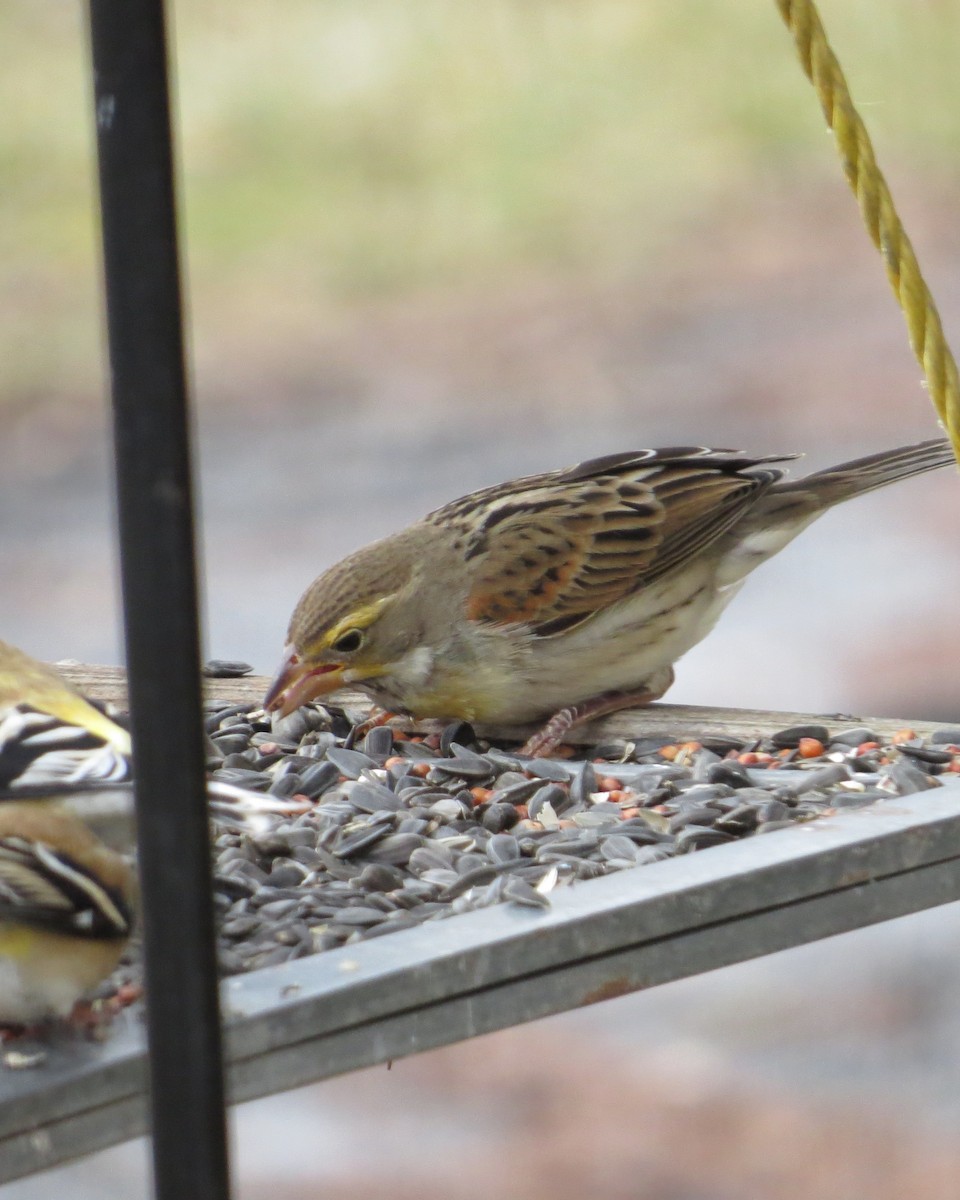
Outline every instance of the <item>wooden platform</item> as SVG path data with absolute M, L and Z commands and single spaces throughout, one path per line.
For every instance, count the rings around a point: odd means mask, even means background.
M 694 740 L 704 736 L 736 736 L 745 739 L 764 737 L 795 724 L 821 724 L 833 729 L 865 725 L 884 739 L 906 727 L 923 736 L 942 723 L 835 713 L 825 714 L 675 705 L 667 703 L 657 703 L 645 708 L 627 709 L 574 729 L 568 740 L 575 744 L 591 744 L 611 740 L 662 737 L 664 742 Z M 97 699 L 110 702 L 125 710 L 127 702 L 125 672 L 120 668 L 66 662 L 56 664 L 58 670 L 80 690 Z M 241 678 L 204 680 L 204 694 L 225 704 L 260 703 L 271 681 L 265 676 L 249 675 Z M 521 742 L 536 730 L 536 726 L 477 725 L 477 732 L 483 737 Z M 370 699 L 358 691 L 337 692 L 332 698 L 363 720 L 373 709 Z M 397 722 L 406 729 L 416 728 L 416 722 Z

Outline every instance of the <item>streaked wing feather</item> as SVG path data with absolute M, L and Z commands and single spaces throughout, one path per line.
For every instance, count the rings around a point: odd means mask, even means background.
M 777 459 L 748 457 L 734 452 L 686 448 L 608 456 L 569 469 L 500 485 L 449 505 L 428 517 L 463 527 L 466 559 L 478 559 L 475 582 L 468 600 L 468 615 L 474 620 L 494 624 L 524 624 L 537 636 L 550 636 L 568 630 L 695 556 L 737 521 L 782 472 L 757 466 Z
M 129 931 L 129 918 L 122 901 L 74 862 L 41 843 L 14 836 L 0 838 L 0 919 L 10 919 L 77 936 L 125 936 Z
M 130 778 L 130 761 L 111 744 L 84 727 L 65 723 L 58 718 L 21 703 L 0 713 L 0 787 L 25 786 L 44 783 L 93 781 L 118 782 Z
M 63 892 L 38 866 L 36 858 L 28 844 L 16 839 L 3 839 L 0 843 L 0 911 L 12 912 L 41 911 L 59 914 L 72 911 L 73 905 Z

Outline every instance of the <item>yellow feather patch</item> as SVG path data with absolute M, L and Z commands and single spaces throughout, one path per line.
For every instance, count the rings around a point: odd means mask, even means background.
M 129 733 L 80 696 L 74 696 L 65 691 L 62 697 L 51 697 L 48 703 L 43 706 L 51 714 L 70 724 L 74 724 L 86 728 L 89 732 L 115 747 L 122 755 L 129 757 L 133 752 Z
M 357 609 L 338 622 L 324 633 L 319 641 L 318 650 L 324 650 L 330 648 L 343 634 L 353 629 L 366 630 L 377 620 L 383 610 L 394 597 L 385 596 Z
M 0 923 L 0 957 L 11 959 L 23 958 L 30 954 L 34 948 L 35 938 L 35 931 L 28 927 L 21 925 Z

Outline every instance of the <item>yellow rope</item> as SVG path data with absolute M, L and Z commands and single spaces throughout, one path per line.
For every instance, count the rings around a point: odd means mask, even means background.
M 946 341 L 935 302 L 922 275 L 914 250 L 897 214 L 889 188 L 876 161 L 869 135 L 854 105 L 839 63 L 829 45 L 814 0 L 776 0 L 780 12 L 793 36 L 804 71 L 815 88 L 829 127 L 833 131 L 848 183 L 855 194 L 869 235 L 884 259 L 889 280 L 906 319 L 911 347 L 924 371 L 929 392 L 960 463 L 960 387 L 956 362 Z

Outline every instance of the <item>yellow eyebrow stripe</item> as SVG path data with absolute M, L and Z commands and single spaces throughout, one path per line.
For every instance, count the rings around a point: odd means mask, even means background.
M 384 608 L 393 597 L 385 596 L 355 610 L 328 630 L 323 637 L 322 644 L 324 648 L 328 648 L 340 637 L 349 630 L 354 629 L 366 630 L 378 617 Z

